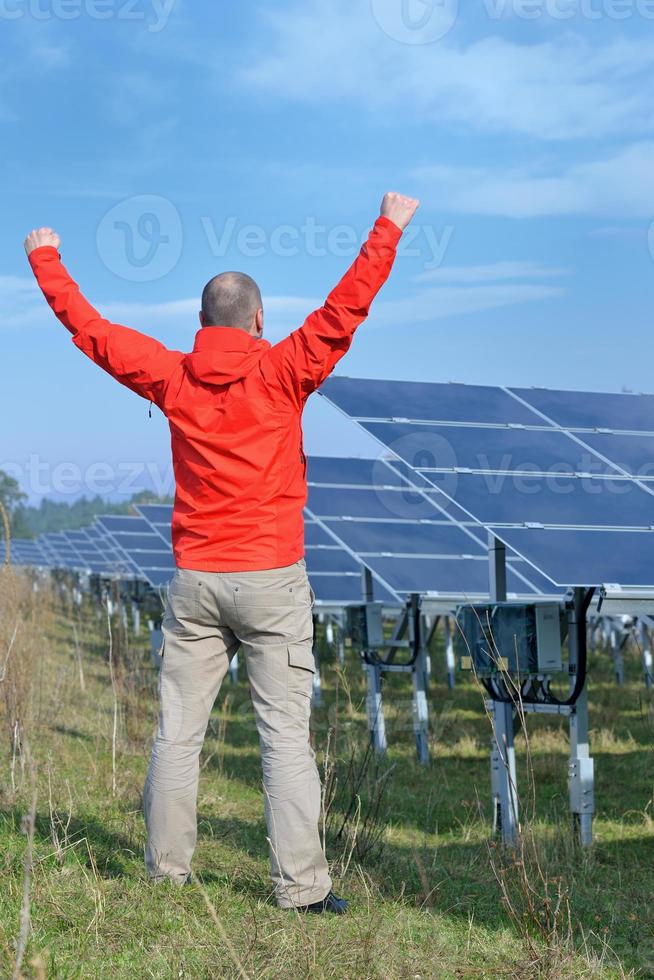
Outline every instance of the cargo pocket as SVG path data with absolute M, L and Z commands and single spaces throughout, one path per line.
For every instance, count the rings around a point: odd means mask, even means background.
M 180 635 L 188 632 L 188 624 L 197 624 L 199 616 L 200 586 L 187 583 L 182 584 L 173 579 L 168 594 L 168 600 L 164 624 L 173 634 Z
M 289 693 L 301 694 L 311 699 L 313 683 L 313 676 L 316 671 L 315 659 L 312 650 L 307 644 L 288 644 L 288 687 Z

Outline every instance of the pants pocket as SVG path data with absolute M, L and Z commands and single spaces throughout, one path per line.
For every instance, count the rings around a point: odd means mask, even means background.
M 310 698 L 312 694 L 313 676 L 316 671 L 315 659 L 311 647 L 304 643 L 288 644 L 288 693 L 300 694 Z
M 199 619 L 200 593 L 201 586 L 199 582 L 185 581 L 181 583 L 176 575 L 169 586 L 167 606 L 163 626 L 175 634 L 184 634 L 188 629 L 189 624 L 196 624 Z

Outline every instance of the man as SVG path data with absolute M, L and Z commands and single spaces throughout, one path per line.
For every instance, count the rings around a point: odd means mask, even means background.
M 195 846 L 199 758 L 211 710 L 232 657 L 238 648 L 244 652 L 262 755 L 264 794 L 273 884 L 278 905 L 303 911 L 344 913 L 348 904 L 334 895 L 318 829 L 321 800 L 320 780 L 309 738 L 312 673 L 312 597 L 304 561 L 303 507 L 306 500 L 306 459 L 303 451 L 301 417 L 308 396 L 318 388 L 350 346 L 355 331 L 391 270 L 399 240 L 420 202 L 392 193 L 385 195 L 379 218 L 354 264 L 328 298 L 296 331 L 275 346 L 262 339 L 264 322 L 261 294 L 254 280 L 241 273 L 222 273 L 204 287 L 199 330 L 192 353 L 172 352 L 153 339 L 103 319 L 83 297 L 59 259 L 60 237 L 48 227 L 31 232 L 24 243 L 31 266 L 50 307 L 72 334 L 74 344 L 115 379 L 158 406 L 169 420 L 176 485 L 172 540 L 177 569 L 169 589 L 160 684 L 160 719 L 144 790 L 144 807 L 147 831 L 146 866 L 151 879 L 186 883 Z

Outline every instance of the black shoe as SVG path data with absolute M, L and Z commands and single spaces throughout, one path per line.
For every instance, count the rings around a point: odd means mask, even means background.
M 326 912 L 342 915 L 346 913 L 348 909 L 348 902 L 335 896 L 331 890 L 323 900 L 304 906 L 300 906 L 296 907 L 298 912 L 305 913 L 322 914 Z

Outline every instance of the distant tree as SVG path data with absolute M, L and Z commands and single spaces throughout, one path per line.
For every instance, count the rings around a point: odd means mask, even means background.
M 21 503 L 27 499 L 26 495 L 21 489 L 17 480 L 6 473 L 0 470 L 0 501 L 5 507 L 11 516 Z
M 109 514 L 130 514 L 135 504 L 152 503 L 170 503 L 169 498 L 161 498 L 148 491 L 144 491 L 135 495 L 128 501 L 119 503 L 108 502 L 99 496 L 90 499 L 85 497 L 80 498 L 70 503 L 43 498 L 38 506 L 28 505 L 17 506 L 13 514 L 13 532 L 16 537 L 35 537 L 43 533 L 80 529 L 92 525 L 97 516 Z

